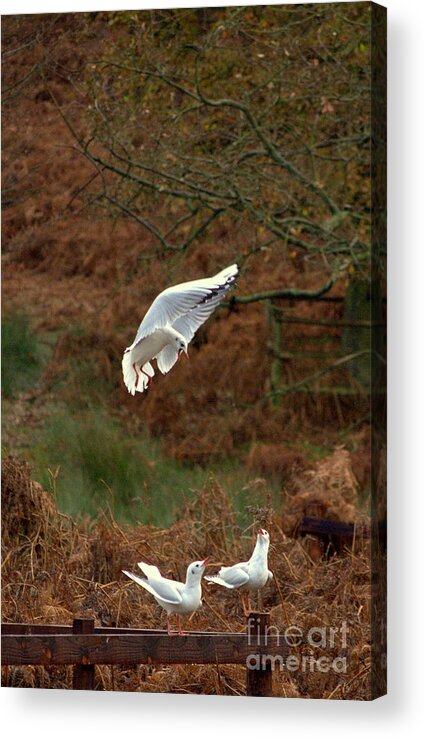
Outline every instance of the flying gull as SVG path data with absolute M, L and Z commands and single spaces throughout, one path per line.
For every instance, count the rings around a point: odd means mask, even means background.
M 234 284 L 239 271 L 238 266 L 234 264 L 210 278 L 186 282 L 167 288 L 156 297 L 139 326 L 134 342 L 125 350 L 122 361 L 123 378 L 129 393 L 134 396 L 136 391 L 143 392 L 150 384 L 155 373 L 150 360 L 155 359 L 161 373 L 165 374 L 169 371 L 184 352 L 188 359 L 188 345 L 198 329 L 207 319 Z

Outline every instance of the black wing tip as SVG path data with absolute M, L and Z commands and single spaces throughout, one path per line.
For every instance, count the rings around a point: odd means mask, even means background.
M 233 284 L 239 275 L 240 273 L 240 269 L 239 265 L 236 263 L 229 267 L 229 269 L 233 270 L 229 275 L 226 280 L 225 285 L 229 284 Z
M 215 287 L 210 288 L 208 294 L 204 295 L 202 299 L 197 303 L 195 307 L 197 307 L 206 303 L 210 300 L 219 295 L 223 296 L 228 290 L 232 288 L 237 278 L 239 273 L 239 269 L 237 264 L 232 266 L 236 268 L 234 272 L 227 276 L 224 282 L 219 285 Z M 229 267 L 230 270 L 233 267 Z
M 226 287 L 227 285 L 230 287 L 234 286 L 237 280 L 240 275 L 240 269 L 236 263 L 235 266 L 235 270 L 228 278 L 226 282 Z

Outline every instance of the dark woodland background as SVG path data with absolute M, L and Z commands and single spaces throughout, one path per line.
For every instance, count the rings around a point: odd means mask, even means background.
M 351 522 L 368 521 L 370 497 L 370 186 L 370 3 L 299 5 L 3 17 L 3 265 L 2 370 L 4 479 L 12 503 L 3 502 L 5 561 L 3 614 L 6 619 L 66 622 L 75 612 L 92 611 L 101 622 L 150 626 L 161 614 L 119 572 L 144 556 L 182 577 L 188 559 L 210 554 L 219 557 L 248 551 L 258 523 L 270 528 L 279 587 L 263 596 L 276 615 L 304 624 L 348 618 L 352 629 L 349 675 L 283 675 L 278 688 L 281 695 L 366 699 L 369 694 L 369 562 L 366 542 L 357 541 L 356 549 L 329 559 L 317 542 L 299 543 L 295 528 L 305 511 Z M 121 356 L 153 298 L 168 285 L 213 273 L 236 261 L 242 269 L 237 289 L 193 339 L 189 362 L 180 362 L 169 375 L 157 377 L 151 390 L 135 398 L 128 395 L 121 376 Z M 236 667 L 226 667 L 224 678 L 204 667 L 112 675 L 103 667 L 98 688 L 240 693 Z M 226 595 L 207 592 L 207 604 L 196 618 L 199 627 L 235 628 L 238 604 Z M 18 686 L 67 686 L 68 675 L 29 667 L 12 676 Z

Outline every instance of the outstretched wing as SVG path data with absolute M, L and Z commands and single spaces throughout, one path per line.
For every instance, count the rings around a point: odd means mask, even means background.
M 157 363 L 159 370 L 162 374 L 165 374 L 171 369 L 178 359 L 178 351 L 173 345 L 167 344 L 156 357 Z
M 198 329 L 207 319 L 215 309 L 225 293 L 223 290 L 218 293 L 216 293 L 209 298 L 207 302 L 201 303 L 193 308 L 187 313 L 179 318 L 173 323 L 172 327 L 180 333 L 186 338 L 187 343 L 189 343 Z
M 154 579 L 150 582 L 130 572 L 124 570 L 122 572 L 153 595 L 153 596 L 158 598 L 164 602 L 171 604 L 178 604 L 182 602 L 182 598 L 180 593 L 170 580 L 162 579 Z
M 218 575 L 209 575 L 205 576 L 205 578 L 208 582 L 210 584 L 218 584 L 226 588 L 230 589 L 234 589 L 233 585 L 229 584 Z
M 219 572 L 218 575 L 205 577 L 208 581 L 217 583 L 228 588 L 235 589 L 241 587 L 249 581 L 249 575 L 247 571 L 248 563 L 243 561 L 242 563 L 234 565 L 230 567 L 222 567 Z
M 223 270 L 213 277 L 184 283 L 168 288 L 158 295 L 147 312 L 139 327 L 136 337 L 130 348 L 134 348 L 141 339 L 149 335 L 158 329 L 170 325 L 180 332 L 190 341 L 196 330 L 209 316 L 229 289 L 233 286 L 238 273 L 238 266 L 235 264 Z
M 150 565 L 140 561 L 137 565 L 141 570 L 146 577 L 156 579 L 161 577 L 159 569 L 154 565 Z

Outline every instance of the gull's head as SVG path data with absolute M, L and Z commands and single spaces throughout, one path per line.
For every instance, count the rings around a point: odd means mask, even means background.
M 270 537 L 268 532 L 263 528 L 260 528 L 258 532 L 257 538 L 258 544 L 268 546 L 270 541 Z
M 180 358 L 182 353 L 184 353 L 185 354 L 187 358 L 189 358 L 188 353 L 188 347 L 186 339 L 182 336 L 178 335 L 180 336 L 175 336 L 175 342 L 178 353 L 178 361 Z
M 208 558 L 192 562 L 188 567 L 187 572 L 187 581 L 195 582 L 200 581 L 204 573 L 205 569 L 208 564 Z

